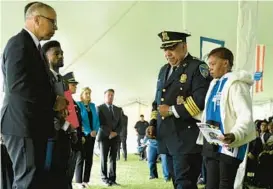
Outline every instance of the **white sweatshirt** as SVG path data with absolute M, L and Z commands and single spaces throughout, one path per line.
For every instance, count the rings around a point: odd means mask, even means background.
M 240 71 L 238 72 L 231 72 L 226 74 L 225 77 L 228 77 L 228 79 L 224 86 L 221 97 L 220 102 L 220 113 L 223 126 L 224 130 L 224 133 L 233 133 L 235 136 L 235 141 L 229 145 L 232 147 L 238 147 L 250 142 L 256 138 L 256 134 L 255 127 L 253 120 L 252 111 L 252 101 L 250 93 L 250 88 L 253 83 L 251 75 L 245 71 Z M 205 103 L 205 108 L 202 117 L 201 122 L 206 122 L 206 106 L 208 99 L 215 84 L 218 79 L 214 79 L 211 83 L 206 96 Z M 197 144 L 203 144 L 203 136 L 200 131 L 197 141 Z

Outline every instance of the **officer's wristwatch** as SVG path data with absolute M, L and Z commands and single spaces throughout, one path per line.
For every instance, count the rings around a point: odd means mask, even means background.
M 172 107 L 170 105 L 168 111 L 168 116 L 172 116 L 173 114 Z

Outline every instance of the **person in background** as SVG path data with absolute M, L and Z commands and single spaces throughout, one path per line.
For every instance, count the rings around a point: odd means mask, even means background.
M 81 100 L 81 101 L 77 102 L 78 106 L 80 109 L 80 113 L 82 120 L 81 124 L 83 128 L 83 130 L 85 141 L 82 151 L 79 151 L 79 153 L 77 153 L 76 172 L 75 179 L 77 184 L 82 186 L 79 187 L 85 188 L 89 187 L 90 176 L 93 163 L 93 155 L 96 136 L 100 126 L 99 119 L 95 104 L 91 102 L 91 96 L 92 90 L 88 87 L 84 87 L 86 88 L 83 88 L 80 96 Z
M 267 144 L 266 143 L 270 136 L 271 135 L 268 131 L 268 121 L 264 119 L 264 120 L 259 121 L 257 124 L 258 128 L 259 128 L 260 136 L 261 139 L 263 144 Z
M 148 127 L 145 132 L 146 134 L 144 138 L 141 146 L 146 146 L 147 156 L 148 166 L 150 171 L 150 175 L 149 179 L 154 179 L 158 178 L 157 161 L 158 157 L 157 148 L 157 141 L 154 136 L 155 136 L 155 129 L 152 127 Z M 167 159 L 165 154 L 163 154 L 163 157 L 161 154 L 161 161 L 162 165 L 163 175 L 165 182 L 166 182 L 170 179 L 167 165 Z
M 140 117 L 140 119 L 136 124 L 134 128 L 135 128 L 137 135 L 137 142 L 139 147 L 141 144 L 141 139 L 144 139 L 145 135 L 145 132 L 147 128 L 149 125 L 149 124 L 146 120 L 145 122 L 144 115 L 141 114 Z M 140 160 L 144 160 L 145 158 L 145 153 L 141 153 L 139 154 L 140 156 Z
M 127 142 L 128 126 L 128 116 L 124 114 L 124 112 L 122 109 L 122 129 L 120 135 L 120 142 L 118 146 L 118 149 L 117 160 L 120 160 L 120 147 L 122 147 L 124 161 L 127 161 L 127 145 L 126 140 Z
M 121 185 L 116 182 L 116 167 L 117 151 L 120 138 L 119 134 L 120 134 L 122 127 L 122 110 L 118 107 L 113 104 L 115 92 L 112 88 L 105 91 L 104 96 L 105 103 L 98 106 L 99 117 L 100 123 L 100 128 L 98 133 L 97 140 L 99 141 L 101 153 L 100 152 L 101 162 L 101 178 L 104 185 L 108 186 L 117 185 Z M 110 167 L 109 172 L 107 168 L 108 159 L 109 155 L 109 160 Z
M 253 83 L 251 74 L 244 71 L 233 72 L 232 70 L 234 57 L 231 51 L 224 47 L 219 47 L 211 51 L 208 56 L 209 68 L 211 76 L 214 78 L 211 83 L 205 100 L 205 108 L 203 113 L 202 122 L 212 125 L 222 131 L 222 136 L 217 137 L 224 145 L 209 144 L 204 138 L 203 154 L 206 158 L 207 178 L 206 189 L 229 189 L 234 188 L 235 178 L 240 164 L 246 156 L 248 143 L 256 138 L 255 126 L 253 121 L 252 108 L 252 102 L 250 92 L 250 88 Z M 199 142 L 203 136 L 201 133 L 197 141 Z
M 269 122 L 268 126 L 268 130 L 271 135 L 273 135 L 273 122 L 271 122 L 273 121 Z

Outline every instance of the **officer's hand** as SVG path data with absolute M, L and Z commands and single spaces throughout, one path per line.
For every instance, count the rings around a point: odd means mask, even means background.
M 155 134 L 156 136 L 156 131 L 154 126 L 148 126 L 146 130 L 146 136 L 149 138 L 156 138 L 156 137 Z
M 234 142 L 235 138 L 235 135 L 233 133 L 229 133 L 222 135 L 217 138 L 225 144 L 232 144 L 230 143 Z
M 164 104 L 165 105 L 159 105 L 158 110 L 161 116 L 164 117 L 168 117 L 169 115 L 169 106 Z
M 96 137 L 96 131 L 93 131 L 90 133 L 91 137 Z

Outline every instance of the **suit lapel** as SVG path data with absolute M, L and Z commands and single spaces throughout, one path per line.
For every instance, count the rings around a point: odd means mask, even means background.
M 32 37 L 31 36 L 26 30 L 22 29 L 22 31 L 20 32 L 24 33 L 25 36 L 27 36 L 28 40 L 31 41 L 32 45 L 33 45 L 33 49 L 35 48 L 37 52 L 37 56 L 39 53 L 39 57 L 41 61 L 42 64 L 43 62 L 43 66 L 45 69 L 46 74 L 49 79 L 49 81 L 52 87 L 53 85 L 53 83 L 51 78 L 50 73 L 49 65 L 46 59 L 44 54 L 38 49 Z

